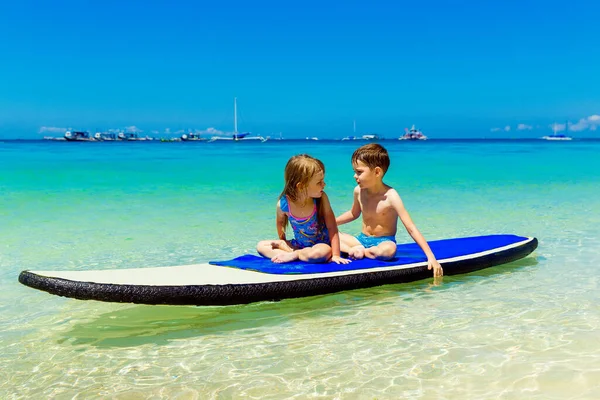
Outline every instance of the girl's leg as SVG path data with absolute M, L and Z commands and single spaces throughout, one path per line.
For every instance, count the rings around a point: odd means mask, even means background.
M 330 259 L 332 255 L 332 251 L 330 246 L 324 243 L 320 243 L 313 246 L 302 249 L 298 251 L 298 258 L 303 261 L 307 262 L 318 263 L 326 262 Z
M 293 250 L 287 242 L 283 240 L 267 240 L 258 242 L 257 249 L 258 253 L 264 257 L 272 259 L 275 256 L 293 252 Z
M 321 263 L 326 262 L 332 257 L 331 247 L 328 245 L 323 243 L 314 245 L 314 246 L 292 251 L 293 252 L 281 252 L 272 257 L 271 260 L 276 263 L 284 263 L 299 260 L 314 263 Z

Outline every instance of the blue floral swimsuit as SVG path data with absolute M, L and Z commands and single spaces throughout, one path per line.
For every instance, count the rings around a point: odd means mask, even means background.
M 316 199 L 313 199 L 314 205 L 312 214 L 308 217 L 302 219 L 294 217 L 290 210 L 287 196 L 282 196 L 280 199 L 280 208 L 287 216 L 294 233 L 294 238 L 291 242 L 291 245 L 299 249 L 313 246 L 316 244 L 321 243 L 330 244 L 328 231 L 324 224 L 320 224 L 317 217 L 317 208 Z

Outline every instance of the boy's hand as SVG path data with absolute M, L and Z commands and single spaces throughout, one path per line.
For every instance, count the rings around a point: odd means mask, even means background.
M 443 270 L 441 266 L 438 261 L 434 258 L 432 259 L 428 259 L 428 270 L 434 269 L 433 270 L 433 276 L 435 277 L 439 277 L 443 276 Z
M 334 256 L 331 258 L 331 262 L 335 262 L 337 264 L 347 264 L 351 262 L 351 260 L 342 258 L 343 257 L 338 256 Z

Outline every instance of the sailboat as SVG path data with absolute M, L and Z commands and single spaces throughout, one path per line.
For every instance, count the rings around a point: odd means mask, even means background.
M 557 125 L 555 122 L 553 125 L 553 134 L 551 135 L 544 136 L 541 138 L 545 140 L 558 141 L 568 141 L 572 140 L 572 137 L 570 137 L 564 134 L 559 134 L 557 133 L 558 129 Z M 568 127 L 569 123 L 567 120 L 565 127 L 565 132 L 568 132 Z
M 264 142 L 268 139 L 261 136 L 248 136 L 251 132 L 239 133 L 237 127 L 237 99 L 235 96 L 234 101 L 234 131 L 231 136 L 213 136 L 208 142 L 213 142 L 219 140 L 238 141 L 242 141 L 256 140 Z
M 357 137 L 356 134 L 356 122 L 354 119 L 353 124 L 353 131 L 354 135 L 352 136 L 348 136 L 343 138 L 342 141 L 349 140 L 376 140 L 380 139 L 378 135 L 370 133 L 362 135 L 361 137 Z

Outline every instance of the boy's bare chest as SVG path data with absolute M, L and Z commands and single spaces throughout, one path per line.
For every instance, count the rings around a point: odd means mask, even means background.
M 384 216 L 393 211 L 391 203 L 386 196 L 379 196 L 375 197 L 361 196 L 360 200 L 362 212 L 367 216 L 371 216 L 373 217 L 380 216 Z

